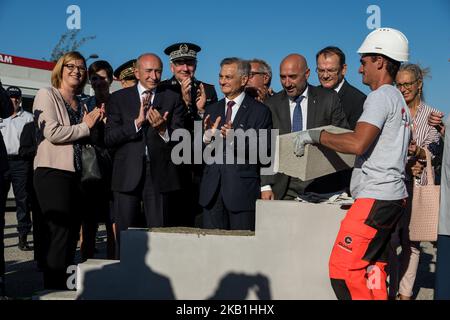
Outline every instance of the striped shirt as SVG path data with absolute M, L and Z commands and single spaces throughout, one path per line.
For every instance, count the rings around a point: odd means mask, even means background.
M 428 125 L 428 118 L 431 112 L 439 112 L 438 110 L 431 107 L 421 101 L 415 115 L 413 119 L 412 132 L 412 139 L 416 141 L 416 144 L 422 148 L 427 148 L 430 152 L 433 159 L 437 154 L 439 152 L 440 136 L 437 130 L 433 127 Z M 420 178 L 418 181 L 421 185 L 425 185 L 427 182 L 427 178 L 426 169 L 425 167 Z

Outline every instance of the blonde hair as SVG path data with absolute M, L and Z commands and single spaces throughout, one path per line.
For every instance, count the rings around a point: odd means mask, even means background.
M 67 53 L 66 53 L 58 59 L 58 60 L 55 66 L 52 71 L 51 78 L 51 82 L 52 86 L 59 89 L 61 87 L 62 79 L 62 75 L 63 69 L 65 64 L 72 60 L 82 60 L 86 68 L 86 62 L 84 57 L 77 51 L 72 51 Z M 87 81 L 87 73 L 86 71 L 83 75 L 83 79 L 79 89 L 82 90 L 82 89 L 85 85 Z

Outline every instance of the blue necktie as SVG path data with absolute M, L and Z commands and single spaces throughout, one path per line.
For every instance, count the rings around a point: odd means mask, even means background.
M 303 100 L 304 96 L 299 96 L 295 101 L 296 101 L 296 103 L 293 114 L 292 125 L 292 132 L 302 131 L 303 129 L 303 117 L 301 107 L 301 101 Z

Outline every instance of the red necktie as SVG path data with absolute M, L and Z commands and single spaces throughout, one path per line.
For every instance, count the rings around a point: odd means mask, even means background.
M 229 123 L 231 121 L 232 113 L 232 108 L 235 104 L 235 102 L 231 100 L 229 101 L 228 101 L 227 105 L 226 118 L 226 122 L 224 123 Z

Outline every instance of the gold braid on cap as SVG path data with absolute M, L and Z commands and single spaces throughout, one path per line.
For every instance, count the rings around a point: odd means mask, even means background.
M 171 52 L 169 56 L 171 61 L 178 58 L 184 58 L 186 57 L 196 59 L 196 51 L 193 50 L 188 48 L 189 47 L 185 44 L 181 44 L 183 45 L 180 45 L 179 50 L 175 50 Z
M 134 77 L 134 67 L 130 67 L 125 69 L 120 73 L 119 78 L 120 80 L 124 80 L 125 78 Z

